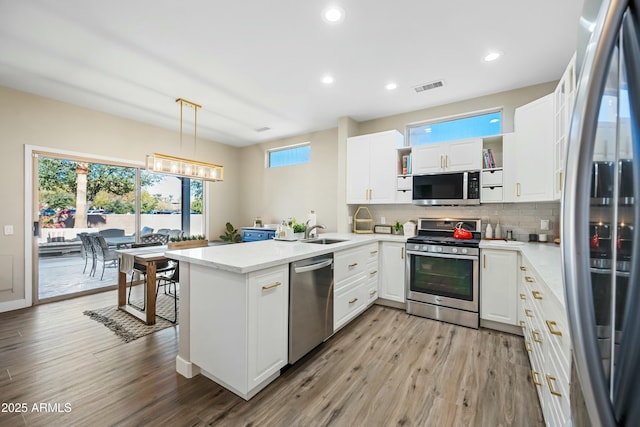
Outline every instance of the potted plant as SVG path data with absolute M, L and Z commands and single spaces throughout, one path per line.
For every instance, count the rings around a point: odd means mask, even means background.
M 183 235 L 179 236 L 170 238 L 168 244 L 168 249 L 184 249 L 198 247 L 204 247 L 208 246 L 208 242 L 204 235 L 194 235 L 192 236 Z
M 398 235 L 404 234 L 403 233 L 403 225 L 398 221 L 397 220 L 393 226 L 393 234 Z
M 295 237 L 299 239 L 303 239 L 306 228 L 305 224 L 297 223 L 295 218 L 291 218 L 288 224 L 293 230 Z
M 231 243 L 237 243 L 241 242 L 241 236 L 238 231 L 230 222 L 227 222 L 225 226 L 225 232 L 224 234 L 219 236 L 221 240 Z

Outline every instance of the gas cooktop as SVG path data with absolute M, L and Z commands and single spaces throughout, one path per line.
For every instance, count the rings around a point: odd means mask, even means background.
M 480 220 L 463 219 L 434 219 L 420 218 L 418 226 L 418 235 L 407 240 L 407 243 L 422 244 L 428 244 L 445 246 L 478 247 L 481 239 L 481 235 Z M 452 236 L 458 223 L 462 223 L 462 228 L 472 232 L 473 238 L 464 240 L 460 239 L 456 239 Z

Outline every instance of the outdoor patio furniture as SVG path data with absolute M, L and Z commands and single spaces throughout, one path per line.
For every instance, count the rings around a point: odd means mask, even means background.
M 125 235 L 125 230 L 123 229 L 117 229 L 114 228 L 110 229 L 104 229 L 99 231 L 99 234 L 104 237 L 121 237 Z
M 141 231 L 141 236 L 144 236 L 153 233 L 154 229 L 152 227 L 144 226 Z
M 88 233 L 78 233 L 78 237 L 79 237 L 82 243 L 82 251 L 81 251 L 83 258 L 84 256 L 85 263 L 83 271 L 83 275 L 85 273 L 89 258 L 92 260 L 91 266 L 90 273 L 94 271 L 95 268 L 96 258 L 95 252 Z
M 100 280 L 102 280 L 104 276 L 104 271 L 106 266 L 113 267 L 117 267 L 118 263 L 118 258 L 117 253 L 110 249 L 103 236 L 99 234 L 94 236 L 89 236 L 92 242 L 93 247 L 96 255 L 96 265 L 98 260 L 102 262 L 102 272 Z M 93 272 L 95 276 L 95 267 Z

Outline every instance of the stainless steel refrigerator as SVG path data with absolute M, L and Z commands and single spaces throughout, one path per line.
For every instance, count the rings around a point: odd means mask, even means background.
M 573 424 L 577 426 L 640 426 L 640 246 L 640 211 L 636 200 L 640 200 L 640 0 L 630 1 L 586 0 L 579 26 L 579 44 L 577 52 L 578 80 L 574 110 L 571 119 L 562 205 L 562 244 L 563 270 L 573 353 L 571 396 Z

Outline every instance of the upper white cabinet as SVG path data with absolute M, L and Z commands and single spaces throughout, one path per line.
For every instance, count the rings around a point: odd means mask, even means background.
M 576 81 L 576 55 L 574 54 L 567 67 L 554 92 L 554 172 L 553 195 L 553 199 L 560 199 L 562 194 L 563 177 L 569 128 L 575 95 Z
M 394 203 L 396 199 L 397 157 L 397 149 L 403 145 L 403 136 L 395 130 L 347 138 L 346 193 L 347 203 L 352 204 L 383 203 Z
M 380 260 L 380 268 L 381 272 L 380 281 L 380 297 L 386 299 L 402 303 L 406 303 L 405 296 L 405 243 L 401 242 L 380 242 L 381 253 Z
M 554 114 L 553 93 L 516 109 L 514 121 L 515 127 L 515 144 L 504 144 L 504 201 L 524 202 L 549 201 L 554 199 L 554 146 L 553 123 Z
M 482 169 L 482 139 L 471 139 L 443 143 L 423 145 L 412 147 L 412 170 L 414 175 L 442 172 L 451 172 L 473 170 L 478 170 Z

